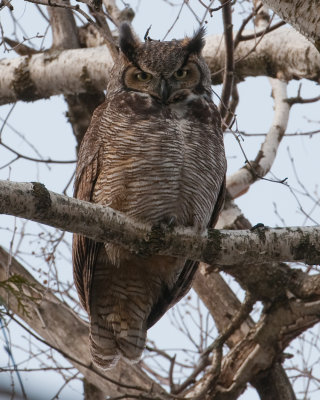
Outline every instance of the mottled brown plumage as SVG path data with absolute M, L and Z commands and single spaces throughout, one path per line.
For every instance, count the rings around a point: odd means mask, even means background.
M 190 227 L 201 234 L 209 224 L 215 223 L 223 203 L 226 164 L 219 114 L 211 99 L 210 72 L 200 53 L 204 43 L 202 29 L 191 39 L 166 42 L 148 41 L 142 44 L 135 38 L 128 24 L 123 24 L 120 29 L 120 56 L 114 67 L 107 90 L 106 101 L 95 110 L 91 123 L 81 145 L 75 183 L 75 197 L 114 208 L 135 219 L 155 224 L 166 224 Z M 146 330 L 152 325 L 189 290 L 198 263 L 184 259 L 165 256 L 138 257 L 110 243 L 98 243 L 79 235 L 74 235 L 73 252 L 75 282 L 82 305 L 87 310 L 90 320 L 90 348 L 94 362 L 103 369 L 112 368 L 121 356 L 133 362 L 138 361 L 145 346 Z

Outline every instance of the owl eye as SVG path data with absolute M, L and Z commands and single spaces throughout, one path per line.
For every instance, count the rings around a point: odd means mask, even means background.
M 176 71 L 173 75 L 177 80 L 181 80 L 185 79 L 188 74 L 188 71 L 184 69 L 180 69 Z
M 142 82 L 147 82 L 151 80 L 152 76 L 150 73 L 147 73 L 142 71 L 142 72 L 137 73 L 136 76 L 137 79 Z

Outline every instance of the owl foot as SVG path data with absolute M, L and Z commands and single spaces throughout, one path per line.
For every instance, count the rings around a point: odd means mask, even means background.
M 170 215 L 163 217 L 159 222 L 159 228 L 165 232 L 170 232 L 176 227 L 177 223 L 177 216 L 175 215 Z

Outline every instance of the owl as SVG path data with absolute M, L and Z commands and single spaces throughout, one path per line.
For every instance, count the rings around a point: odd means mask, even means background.
M 110 207 L 137 221 L 171 228 L 175 226 L 190 228 L 196 234 L 202 234 L 208 226 L 214 226 L 223 203 L 226 166 L 220 115 L 211 98 L 211 85 L 209 69 L 201 55 L 204 44 L 204 30 L 200 29 L 193 37 L 163 42 L 148 40 L 141 42 L 136 38 L 128 24 L 124 23 L 120 26 L 119 47 L 119 56 L 113 68 L 107 89 L 105 102 L 95 110 L 89 127 L 81 144 L 76 172 L 74 194 L 76 198 Z M 79 235 L 73 235 L 73 250 L 74 280 L 82 305 L 88 314 L 90 322 L 89 342 L 93 361 L 101 369 L 111 369 L 121 357 L 133 363 L 138 361 L 145 346 L 147 329 L 157 322 L 165 312 L 183 297 L 190 288 L 198 263 L 182 257 L 178 258 L 160 255 L 143 256 L 131 253 L 115 244 L 98 242 Z

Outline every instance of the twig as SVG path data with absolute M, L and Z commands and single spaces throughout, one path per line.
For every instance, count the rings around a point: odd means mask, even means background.
M 37 4 L 36 3 L 36 7 L 39 12 L 44 19 L 49 23 L 50 23 L 50 20 L 49 19 L 42 10 L 40 6 Z
M 162 40 L 165 40 L 168 35 L 171 31 L 175 25 L 179 18 L 183 8 L 186 3 L 186 0 L 183 0 L 183 1 L 180 8 L 176 18 L 166 33 Z
M 197 377 L 212 361 L 209 356 L 208 354 L 205 355 L 200 357 L 198 364 L 196 366 L 193 371 L 180 385 L 176 385 L 175 389 L 171 391 L 174 394 L 178 394 L 182 392 L 184 390 L 190 385 L 194 383 Z
M 69 382 L 76 378 L 79 374 L 79 371 L 76 371 L 71 377 L 65 378 L 65 382 L 63 383 L 59 389 L 51 399 L 52 400 L 60 399 L 59 398 L 60 394 L 65 387 L 69 384 Z
M 304 99 L 299 95 L 296 97 L 292 97 L 285 100 L 290 106 L 294 105 L 295 104 L 306 104 L 316 102 L 320 100 L 320 96 L 314 97 L 315 98 Z
M 242 33 L 246 26 L 254 16 L 256 16 L 258 12 L 262 6 L 262 3 L 261 3 L 254 9 L 255 10 L 251 13 L 243 20 L 241 25 L 234 39 L 234 49 L 237 47 L 240 41 L 240 36 L 241 38 Z
M 169 386 L 169 379 L 163 376 L 158 373 L 145 362 L 142 360 L 141 360 L 138 365 L 143 369 L 156 378 L 162 385 L 166 385 Z
M 255 299 L 250 292 L 246 292 L 245 299 L 236 315 L 232 319 L 230 323 L 227 327 L 216 339 L 202 354 L 204 356 L 211 353 L 213 349 L 217 348 L 222 346 L 226 341 L 240 326 L 248 316 L 252 310 L 255 303 Z
M 284 21 L 279 21 L 279 22 L 273 25 L 274 26 L 269 26 L 262 30 L 251 34 L 243 35 L 240 36 L 239 40 L 242 41 L 250 40 L 261 36 L 273 31 L 286 24 L 286 22 Z
M 246 292 L 245 299 L 239 310 L 226 329 L 216 339 L 202 354 L 203 358 L 212 352 L 213 352 L 214 356 L 213 357 L 212 368 L 208 372 L 208 378 L 198 397 L 198 398 L 202 398 L 203 394 L 207 393 L 210 386 L 212 386 L 219 376 L 221 368 L 222 356 L 222 352 L 223 346 L 226 341 L 241 325 L 249 315 L 252 310 L 255 303 L 255 299 L 250 292 Z
M 215 8 L 210 8 L 210 5 L 208 6 L 200 0 L 198 0 L 200 4 L 204 6 L 208 11 L 209 12 L 211 17 L 212 17 L 213 12 L 219 11 L 220 10 L 224 8 L 227 4 L 234 3 L 233 0 L 228 0 L 226 1 L 221 5 Z
M 83 16 L 88 22 L 96 27 L 105 39 L 113 59 L 115 60 L 118 54 L 116 47 L 109 28 L 108 27 L 106 22 L 103 18 L 101 14 L 96 11 L 93 11 L 93 15 L 97 18 L 98 24 L 85 12 L 80 8 L 79 3 L 74 6 L 69 4 L 63 3 L 58 3 L 51 0 L 24 0 L 36 4 L 38 4 L 53 7 L 57 7 L 70 9 L 77 12 Z
M 0 170 L 1 170 L 9 166 L 19 159 L 19 156 L 17 156 L 15 157 L 11 160 L 0 166 Z
M 3 122 L 0 129 L 0 144 L 1 142 L 1 138 L 4 127 L 5 127 L 8 120 L 15 107 L 17 103 L 14 103 L 11 107 L 5 118 L 1 121 Z
M 224 118 L 228 110 L 229 101 L 230 95 L 232 91 L 234 74 L 234 53 L 233 34 L 232 15 L 232 11 L 231 6 L 229 2 L 224 2 L 222 11 L 224 28 L 225 52 L 225 64 L 223 81 L 223 85 L 221 97 L 221 101 L 219 107 L 220 114 L 222 119 Z
M 233 84 L 231 101 L 229 106 L 228 111 L 222 123 L 223 130 L 224 132 L 226 127 L 227 128 L 231 129 L 233 125 L 236 121 L 236 116 L 235 112 L 239 102 L 239 95 L 237 87 L 237 84 L 234 82 Z
M 169 384 L 171 392 L 171 393 L 175 393 L 175 386 L 173 378 L 174 367 L 175 365 L 176 355 L 174 355 L 170 363 L 169 374 Z
M 95 23 L 89 15 L 81 9 L 79 5 L 77 4 L 74 6 L 69 4 L 63 3 L 58 3 L 51 0 L 24 0 L 24 1 L 36 4 L 41 5 L 52 7 L 66 8 L 69 9 L 73 10 L 81 14 L 88 22 L 94 24 L 92 25 L 96 25 Z
M 312 137 L 315 133 L 316 134 L 320 133 L 320 129 L 318 130 L 304 132 L 288 133 L 286 133 L 282 136 L 287 137 L 291 137 L 308 136 Z M 263 137 L 267 136 L 267 133 L 247 133 L 243 131 L 237 131 L 237 134 L 241 136 L 250 137 Z M 225 132 L 229 134 L 233 134 L 235 133 L 230 130 L 228 130 Z
M 39 159 L 27 156 L 20 153 L 8 146 L 9 145 L 4 144 L 2 140 L 0 140 L 0 146 L 2 146 L 8 150 L 13 153 L 18 157 L 16 158 L 22 158 L 26 160 L 36 162 L 43 163 L 62 164 L 71 164 L 76 163 L 76 160 L 53 160 L 49 158 L 50 159 Z
M 11 48 L 6 51 L 10 52 L 8 51 L 14 51 L 18 54 L 22 56 L 26 55 L 28 56 L 30 55 L 39 53 L 39 51 L 32 48 L 28 46 L 23 44 L 24 42 L 29 41 L 36 38 L 41 38 L 41 40 L 44 36 L 38 33 L 35 36 L 28 38 L 23 37 L 23 39 L 21 42 L 13 40 L 9 38 L 5 37 L 3 37 L 3 42 L 7 43 Z
M 13 0 L 2 0 L 0 3 L 0 10 L 5 7 L 8 7 L 12 12 L 14 9 L 12 5 L 11 6 L 11 1 Z
M 6 344 L 5 349 L 9 356 L 12 362 L 15 373 L 16 372 L 21 389 L 23 397 L 23 399 L 27 400 L 27 396 L 25 390 L 21 377 L 20 373 L 18 369 L 11 350 L 11 346 L 6 332 L 7 327 L 4 324 L 0 315 L 0 327 L 2 330 L 5 341 Z

